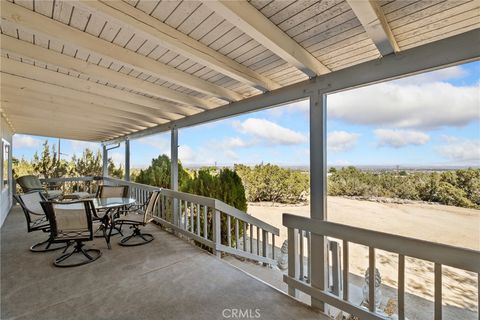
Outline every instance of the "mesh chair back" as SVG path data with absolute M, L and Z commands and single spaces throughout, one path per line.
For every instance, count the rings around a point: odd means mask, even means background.
M 25 176 L 19 177 L 16 181 L 21 187 L 22 189 L 25 193 L 33 191 L 39 191 L 44 190 L 44 188 L 40 181 L 38 177 L 33 175 L 27 175 Z
M 77 201 L 65 203 L 55 202 L 41 202 L 49 219 L 51 230 L 51 234 L 54 241 L 83 240 L 93 240 L 92 221 L 92 214 L 93 202 L 91 201 Z
M 41 228 L 48 225 L 46 218 L 45 212 L 41 205 L 41 202 L 46 200 L 40 192 L 34 192 L 32 193 L 15 195 L 15 198 L 22 208 L 26 219 L 27 223 L 28 232 Z
M 144 221 L 143 219 L 144 224 L 145 224 L 149 222 L 153 219 L 153 214 L 160 196 L 160 191 L 153 191 L 151 194 L 144 213 Z
M 121 198 L 128 197 L 129 187 L 127 186 L 99 186 L 99 188 L 96 197 L 99 198 L 103 198 L 116 197 Z

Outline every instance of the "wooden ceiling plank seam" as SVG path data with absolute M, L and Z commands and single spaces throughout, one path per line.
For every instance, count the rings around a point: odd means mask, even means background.
M 170 81 L 176 81 L 180 85 L 188 87 L 194 90 L 219 97 L 228 101 L 236 101 L 242 98 L 239 94 L 231 91 L 200 80 L 192 76 L 144 57 L 129 50 L 99 39 L 72 27 L 67 26 L 24 8 L 6 2 L 3 6 L 1 13 L 3 19 L 17 23 L 22 26 L 33 29 L 44 34 L 48 34 L 52 37 L 60 38 L 67 42 L 72 42 L 76 45 L 92 51 L 97 52 L 112 59 L 123 62 L 143 71 L 150 72 L 160 77 L 168 77 Z
M 463 14 L 474 13 L 479 14 L 480 2 L 471 1 L 451 8 L 436 12 L 430 12 L 430 14 L 422 19 L 410 21 L 399 27 L 396 27 L 393 31 L 397 37 L 407 32 L 410 32 L 423 27 L 427 27 L 431 24 L 454 18 L 456 16 Z
M 455 0 L 457 1 L 419 1 L 409 5 L 396 12 L 386 15 L 392 29 L 396 28 L 404 24 L 404 20 L 418 20 L 428 16 L 430 12 L 437 12 L 445 10 L 466 3 L 468 1 Z
M 1 70 L 4 72 L 21 76 L 39 81 L 46 82 L 59 86 L 69 88 L 80 92 L 84 92 L 98 96 L 103 96 L 109 99 L 114 103 L 118 105 L 123 104 L 129 108 L 137 110 L 153 116 L 167 120 L 175 120 L 183 117 L 183 115 L 176 113 L 162 110 L 158 101 L 153 101 L 147 98 L 121 91 L 117 89 L 109 88 L 104 85 L 97 85 L 88 81 L 77 79 L 67 75 L 48 71 L 42 68 L 26 66 L 24 64 L 7 60 L 2 60 Z M 166 108 L 174 110 L 178 108 L 169 104 L 163 104 Z
M 437 40 L 442 39 L 446 36 L 452 36 L 461 33 L 458 31 L 464 32 L 471 31 L 469 30 L 480 28 L 480 23 L 478 17 L 473 17 L 454 24 L 445 26 L 436 30 L 432 30 L 426 33 L 422 34 L 423 38 L 417 39 L 419 37 L 414 37 L 404 40 L 400 41 L 400 46 L 407 48 L 411 48 L 413 43 L 417 43 L 425 44 Z
M 335 30 L 325 38 L 310 46 L 308 49 L 313 54 L 318 54 L 320 51 L 325 50 L 330 47 L 338 45 L 345 41 L 347 41 L 350 39 L 358 39 L 362 40 L 368 38 L 368 36 L 361 25 L 357 25 L 357 26 L 349 28 L 343 30 L 338 32 Z
M 62 96 L 56 96 L 54 92 L 42 92 L 33 88 L 24 89 L 24 87 L 12 85 L 8 89 L 8 95 L 6 91 L 6 97 L 13 95 L 14 99 L 37 105 L 46 104 L 59 105 L 65 108 L 65 109 L 76 108 L 76 110 L 82 110 L 103 120 L 103 118 L 118 122 L 126 122 L 136 126 L 147 127 L 152 125 L 153 121 L 146 121 L 143 119 L 139 119 L 135 116 L 131 116 L 127 114 L 119 112 L 115 113 L 112 113 L 111 109 L 93 104 L 86 104 L 80 100 L 68 99 Z M 2 100 L 6 100 L 8 98 L 2 98 Z
M 122 85 L 128 87 L 134 88 L 143 92 L 154 95 L 160 98 L 164 98 L 186 105 L 185 110 L 189 109 L 193 110 L 214 108 L 214 106 L 206 101 L 185 95 L 181 95 L 170 90 L 164 89 L 160 86 L 151 84 L 96 65 L 60 54 L 41 47 L 26 44 L 7 36 L 2 36 L 3 48 L 15 52 L 20 52 L 24 55 L 31 57 L 35 57 L 47 63 L 60 65 L 68 69 L 76 70 L 76 71 L 96 77 L 104 78 Z
M 138 111 L 140 106 L 124 102 L 120 100 L 105 97 L 87 92 L 83 92 L 56 84 L 48 83 L 37 77 L 38 80 L 29 78 L 31 70 L 27 69 L 27 73 L 25 75 L 25 70 L 20 70 L 18 63 L 14 68 L 2 61 L 2 76 L 9 81 L 23 83 L 26 88 L 27 85 L 41 87 L 45 90 L 52 90 L 58 95 L 73 99 L 78 99 L 85 102 L 109 108 L 118 113 L 124 114 L 150 123 L 154 123 L 160 121 L 166 121 L 166 119 L 155 116 Z M 65 77 L 61 81 L 65 82 Z M 6 69 L 11 72 L 5 72 Z M 23 73 L 23 76 L 18 74 Z M 45 70 L 43 69 L 37 68 L 40 70 Z
M 121 2 L 100 2 L 88 0 L 80 2 L 91 9 L 95 9 L 110 17 L 133 27 L 137 30 L 152 37 L 156 40 L 160 40 L 162 46 L 175 51 L 187 58 L 201 63 L 240 82 L 246 82 L 255 87 L 259 87 L 263 90 L 272 90 L 278 88 L 279 86 L 258 74 L 256 74 L 244 66 L 214 50 L 210 49 L 206 46 L 164 23 L 150 16 L 135 9 L 131 10 L 129 5 Z

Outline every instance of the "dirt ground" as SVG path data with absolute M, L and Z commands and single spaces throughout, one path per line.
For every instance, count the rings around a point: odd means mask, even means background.
M 338 197 L 328 197 L 328 220 L 334 222 L 435 242 L 478 250 L 480 250 L 480 210 L 461 208 L 449 206 L 430 204 L 394 204 L 355 200 Z M 444 266 L 443 273 L 443 303 L 448 306 L 471 311 L 475 311 L 477 307 L 477 275 L 472 273 Z M 406 257 L 406 292 L 433 302 L 433 263 L 417 259 Z M 279 246 L 287 237 L 287 230 L 282 225 L 282 213 L 287 213 L 303 216 L 309 216 L 309 205 L 297 206 L 272 205 L 268 203 L 261 204 L 249 204 L 248 213 L 280 229 Z M 383 284 L 396 288 L 397 284 L 397 270 L 398 262 L 396 254 L 377 250 L 377 267 L 381 274 Z M 362 277 L 368 265 L 368 248 L 358 245 L 351 245 L 350 250 L 350 272 Z

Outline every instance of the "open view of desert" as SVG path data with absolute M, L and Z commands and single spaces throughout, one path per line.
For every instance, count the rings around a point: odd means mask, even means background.
M 480 250 L 480 210 L 435 204 L 423 203 L 384 203 L 331 196 L 327 200 L 328 210 L 328 221 L 378 231 L 424 240 L 477 250 Z M 476 319 L 477 297 L 477 274 L 449 267 L 444 267 L 443 272 L 444 283 L 443 288 L 444 310 L 447 319 Z M 433 314 L 434 281 L 433 274 L 433 263 L 413 258 L 406 258 L 406 291 L 409 295 L 409 306 L 406 311 L 410 319 L 425 319 Z M 282 214 L 287 213 L 308 217 L 310 213 L 310 205 L 293 205 L 266 203 L 249 203 L 248 213 L 273 225 L 280 229 L 279 244 L 287 239 L 287 230 L 282 224 Z M 378 250 L 376 257 L 379 262 L 377 266 L 382 278 L 383 294 L 395 299 L 398 276 L 398 254 Z M 360 245 L 351 244 L 349 249 L 350 259 L 350 273 L 359 277 L 352 281 L 361 286 L 368 265 L 368 248 Z M 274 278 L 265 277 L 265 280 L 277 283 Z

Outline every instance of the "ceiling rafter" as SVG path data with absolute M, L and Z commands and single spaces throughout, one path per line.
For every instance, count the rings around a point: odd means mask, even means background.
M 318 75 L 329 73 L 330 70 L 306 50 L 247 1 L 230 1 L 208 0 L 202 0 L 202 2 L 233 25 L 257 41 L 272 52 L 300 70 L 310 77 L 314 77 Z
M 366 32 L 381 54 L 383 56 L 400 51 L 399 47 L 391 30 L 387 20 L 377 0 L 368 0 L 364 1 L 352 0 L 346 0 L 355 14 L 363 26 Z
M 109 69 L 105 68 L 89 62 L 74 58 L 70 56 L 21 40 L 2 34 L 0 38 L 2 46 L 2 51 L 9 52 L 35 60 L 60 67 L 80 73 L 106 80 L 112 83 L 154 96 L 183 104 L 184 106 L 170 105 L 166 102 L 157 101 L 147 97 L 127 92 L 114 92 L 115 96 L 124 100 L 153 108 L 163 109 L 168 111 L 186 115 L 191 114 L 206 109 L 210 109 L 218 105 L 207 100 L 184 94 L 174 90 L 170 89 Z M 111 97 L 107 91 L 104 93 Z M 104 86 L 98 88 L 104 88 Z
M 122 1 L 102 1 L 80 0 L 75 3 L 87 8 L 90 12 L 101 13 L 106 17 L 114 19 L 122 24 L 133 28 L 147 37 L 153 39 L 163 47 L 176 52 L 189 59 L 208 67 L 233 79 L 246 84 L 262 91 L 268 91 L 280 88 L 279 84 L 222 54 L 168 25 L 136 8 Z
M 169 66 L 97 37 L 64 24 L 18 5 L 6 1 L 2 3 L 1 17 L 4 20 L 35 31 L 62 42 L 72 44 L 80 48 L 96 53 L 113 60 L 119 63 L 178 85 L 207 95 L 230 101 L 237 101 L 243 99 L 242 95 L 231 90 L 214 84 L 192 75 Z
M 39 87 L 47 88 L 55 85 L 57 90 L 55 94 L 75 99 L 81 99 L 89 103 L 95 104 L 102 106 L 108 107 L 114 110 L 125 111 L 132 115 L 132 118 L 142 118 L 154 122 L 164 122 L 173 119 L 183 117 L 176 114 L 160 111 L 117 99 L 104 96 L 96 93 L 93 88 L 97 88 L 103 92 L 114 90 L 113 94 L 119 90 L 96 84 L 89 81 L 76 78 L 60 73 L 9 59 L 2 59 L 2 63 L 0 69 L 6 78 L 8 74 L 15 76 L 22 77 L 21 84 L 22 82 Z M 34 84 L 30 81 L 36 81 Z

